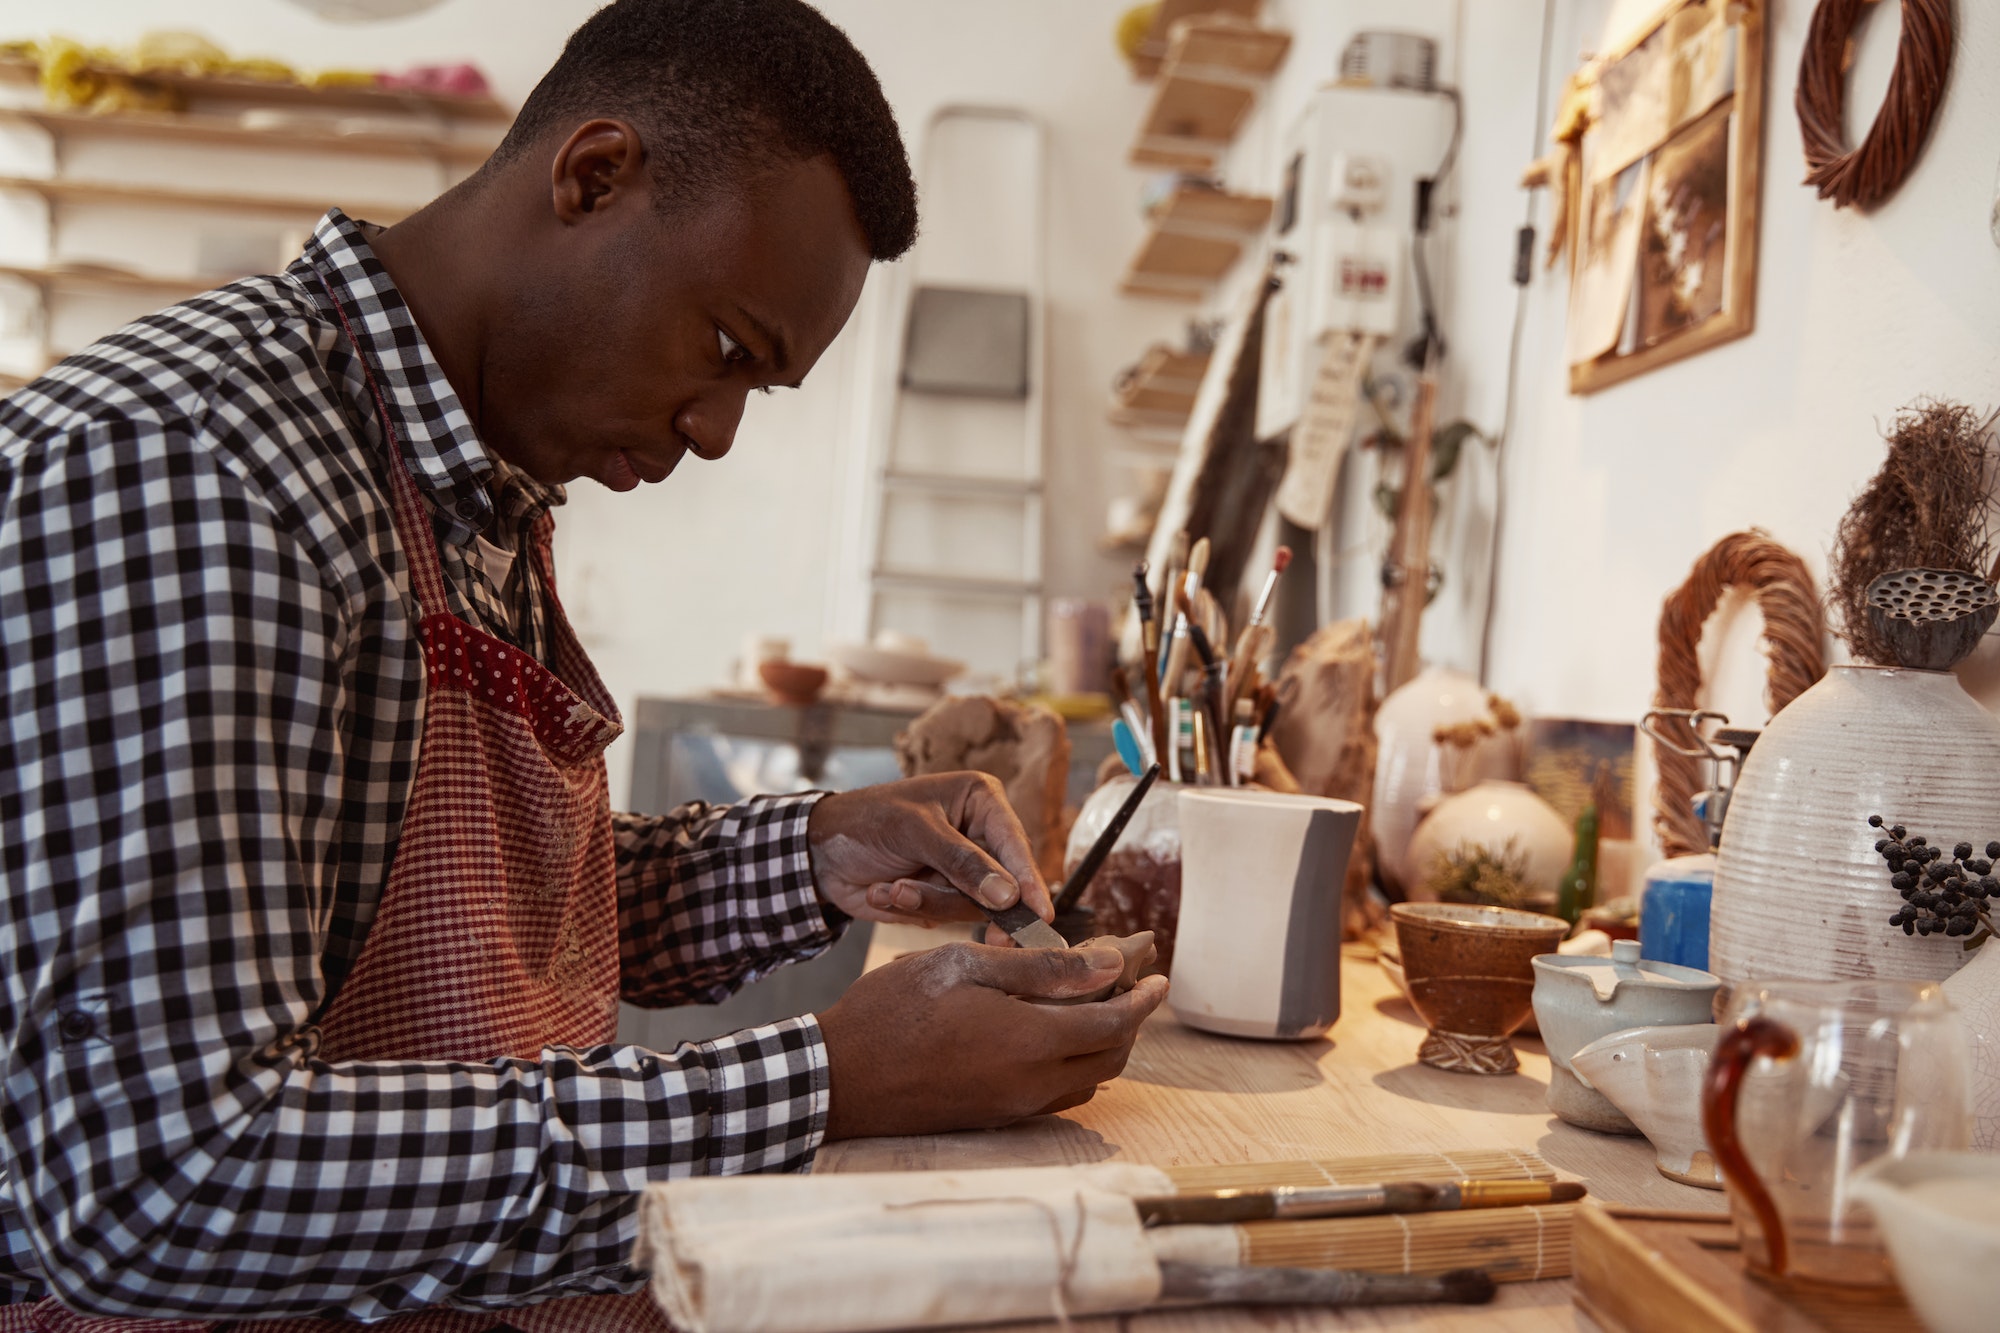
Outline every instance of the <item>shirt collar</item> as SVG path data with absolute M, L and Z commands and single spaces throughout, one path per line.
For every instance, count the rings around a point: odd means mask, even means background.
M 495 514 L 490 485 L 497 459 L 489 455 L 390 276 L 374 254 L 360 225 L 335 207 L 321 219 L 293 270 L 324 305 L 330 292 L 345 315 L 360 354 L 374 377 L 411 475 L 445 521 L 441 537 L 462 547 L 492 524 Z M 550 502 L 561 503 L 561 487 L 548 487 Z M 361 407 L 371 415 L 376 408 L 371 400 Z

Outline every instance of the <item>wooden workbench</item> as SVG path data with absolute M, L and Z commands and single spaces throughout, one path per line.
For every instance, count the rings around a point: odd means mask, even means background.
M 1480 1148 L 1513 1148 L 1539 1153 L 1563 1178 L 1581 1180 L 1600 1201 L 1722 1212 L 1723 1194 L 1677 1184 L 1658 1174 L 1646 1140 L 1595 1134 L 1558 1121 L 1545 1107 L 1549 1062 L 1537 1040 L 1517 1037 L 1522 1069 L 1513 1076 L 1483 1077 L 1445 1073 L 1414 1062 L 1424 1027 L 1365 950 L 1350 948 L 1343 962 L 1342 1017 L 1325 1039 L 1300 1043 L 1264 1043 L 1209 1036 L 1181 1026 L 1164 1006 L 1145 1026 L 1124 1075 L 1082 1107 L 998 1131 L 844 1141 L 822 1149 L 816 1171 L 850 1171 L 1084 1163 L 1115 1159 L 1167 1166 Z M 1257 1330 L 1412 1328 L 1477 1331 L 1595 1329 L 1571 1306 L 1572 1282 L 1565 1280 L 1503 1284 L 1495 1304 L 1482 1307 L 1421 1306 L 1338 1313 L 1212 1310 L 1125 1317 L 1133 1333 L 1175 1333 L 1243 1328 Z M 868 965 L 940 941 L 943 935 L 909 928 L 879 928 Z M 1075 1320 L 1079 1333 L 1119 1330 L 1120 1320 Z

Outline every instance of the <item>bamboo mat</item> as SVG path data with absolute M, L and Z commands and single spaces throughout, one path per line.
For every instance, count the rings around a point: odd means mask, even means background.
M 1485 1269 L 1497 1281 L 1526 1281 L 1570 1276 L 1575 1203 L 1415 1214 L 1256 1222 L 1235 1226 L 1242 1263 L 1258 1266 L 1355 1269 L 1374 1272 L 1430 1274 L 1471 1267 Z M 1496 1179 L 1509 1178 L 1555 1179 L 1555 1172 L 1537 1155 L 1516 1150 L 1484 1150 L 1447 1154 L 1408 1154 L 1243 1164 L 1163 1168 L 1181 1192 L 1288 1185 L 1350 1185 L 1402 1180 Z

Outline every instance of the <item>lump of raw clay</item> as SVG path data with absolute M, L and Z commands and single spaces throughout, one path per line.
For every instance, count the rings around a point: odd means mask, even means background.
M 999 780 L 1033 847 L 1037 866 L 1048 882 L 1060 881 L 1066 831 L 1064 811 L 1071 748 L 1065 722 L 1051 710 L 979 696 L 943 699 L 909 724 L 896 738 L 895 748 L 902 773 L 909 777 L 967 770 L 988 773 Z
M 1059 1005 L 1068 1005 L 1098 1002 L 1131 990 L 1141 976 L 1151 969 L 1156 959 L 1153 931 L 1141 931 L 1129 936 L 1099 936 L 1081 942 L 1073 947 L 1078 948 L 1105 946 L 1118 950 L 1124 958 L 1124 967 L 1119 977 L 1108 986 L 1090 994 L 1067 999 L 1051 999 L 1040 997 L 1028 997 L 1035 1003 Z

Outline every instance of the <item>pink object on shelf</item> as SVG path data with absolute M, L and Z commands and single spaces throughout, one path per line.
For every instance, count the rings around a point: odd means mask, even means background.
M 419 65 L 399 73 L 384 72 L 378 76 L 379 84 L 386 88 L 469 97 L 491 96 L 492 89 L 482 71 L 470 62 L 445 65 Z

